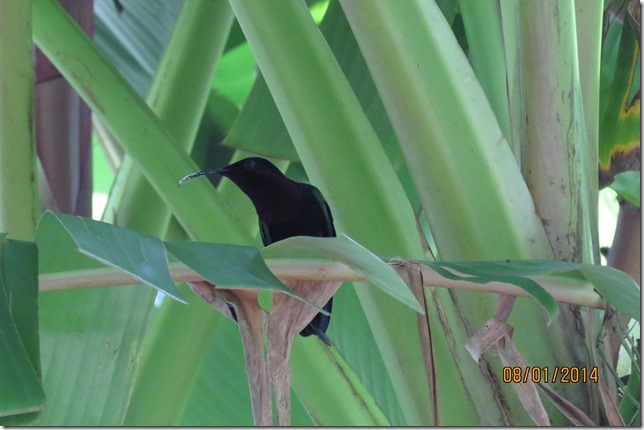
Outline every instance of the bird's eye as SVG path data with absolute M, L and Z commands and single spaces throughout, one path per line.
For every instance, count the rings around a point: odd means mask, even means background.
M 244 167 L 248 170 L 254 169 L 256 165 L 256 161 L 251 159 L 249 159 L 244 163 Z

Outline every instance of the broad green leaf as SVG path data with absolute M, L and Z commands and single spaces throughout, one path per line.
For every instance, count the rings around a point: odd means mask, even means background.
M 269 313 L 273 312 L 272 311 L 273 305 L 273 296 L 272 291 L 268 290 L 258 290 L 258 296 L 257 300 L 260 308 Z
M 181 422 L 181 426 L 241 426 L 248 427 L 253 425 L 250 396 L 245 366 L 243 348 L 240 337 L 238 326 L 229 320 L 224 320 L 212 334 L 218 341 L 211 343 L 207 356 L 214 358 L 205 361 L 198 376 L 195 388 L 191 394 Z M 292 426 L 309 426 L 315 425 L 295 394 L 292 394 Z
M 319 27 L 321 32 L 326 39 L 351 87 L 378 137 L 390 161 L 402 182 L 416 212 L 420 209 L 420 203 L 392 127 L 363 57 L 347 21 L 338 2 L 331 2 L 327 11 Z M 295 149 L 263 76 L 259 74 L 235 124 L 224 141 L 225 145 L 262 155 L 294 161 L 299 161 L 299 157 Z
M 195 242 L 181 242 L 171 241 L 165 243 L 168 250 L 179 260 L 191 268 L 202 277 L 220 288 L 235 289 L 251 289 L 277 291 L 293 296 L 312 306 L 322 313 L 327 314 L 327 312 L 303 299 L 288 288 L 274 275 L 266 265 L 257 248 L 249 246 Z
M 247 43 L 242 43 L 241 45 L 225 53 L 222 58 L 217 68 L 212 81 L 212 88 L 239 106 L 243 105 L 251 89 L 256 74 L 255 69 L 256 66 L 254 57 Z
M 142 339 L 147 329 L 154 298 L 147 287 L 137 285 L 114 288 L 96 288 L 45 293 L 40 295 L 40 326 L 43 369 L 47 403 L 36 425 L 106 425 L 113 426 L 122 425 L 131 389 L 131 378 L 138 368 L 137 362 L 132 363 L 132 357 L 137 357 L 140 352 Z M 41 274 L 102 267 L 101 263 L 76 251 L 77 245 L 53 214 L 45 214 L 40 220 L 35 238 L 39 251 L 39 270 Z
M 214 284 L 219 288 L 238 289 L 265 289 L 284 292 L 293 295 L 270 270 L 266 265 L 261 257 L 260 252 L 257 248 L 250 246 L 196 242 L 189 242 L 167 241 L 164 246 L 177 258 L 205 279 Z
M 142 97 L 146 96 L 164 49 L 170 36 L 181 7 L 182 2 L 170 0 L 158 0 L 154 2 L 142 2 L 121 0 L 124 9 L 120 13 L 112 0 L 97 0 L 94 4 L 95 19 L 94 36 L 97 45 Z
M 293 345 L 293 355 L 301 355 L 303 359 L 293 361 L 291 365 L 293 374 L 307 375 L 307 362 L 314 359 L 322 361 L 321 367 L 328 370 L 310 375 L 309 383 L 304 383 L 305 378 L 297 378 L 297 382 L 293 383 L 293 389 L 309 408 L 309 413 L 316 424 L 326 426 L 340 426 L 350 423 L 354 426 L 390 426 L 391 424 L 357 375 L 342 356 L 333 348 L 327 348 L 314 338 L 297 338 Z M 333 396 L 326 396 L 320 399 L 319 392 L 333 392 Z M 316 403 L 306 402 L 311 398 L 317 399 Z M 341 368 L 341 372 L 333 371 L 337 367 Z
M 395 271 L 378 257 L 343 233 L 341 236 L 332 238 L 321 238 L 300 236 L 287 239 L 270 245 L 261 251 L 265 258 L 291 258 L 295 255 L 299 258 L 329 258 L 342 263 L 365 276 L 372 283 L 397 300 L 424 315 L 424 311 L 409 289 Z
M 641 182 L 640 184 L 641 174 L 639 171 L 628 171 L 615 175 L 614 182 L 609 186 L 614 190 L 632 204 L 640 208 Z
M 345 283 L 334 296 L 332 318 L 327 334 L 331 341 L 351 367 L 385 413 L 391 424 L 398 427 L 407 425 L 397 397 L 393 388 L 391 380 L 378 349 L 374 336 L 356 293 L 356 288 L 352 283 Z M 304 364 L 308 363 L 308 358 L 293 354 L 293 362 L 300 360 Z M 293 364 L 293 369 L 299 369 L 305 367 Z M 359 284 L 357 288 L 364 288 L 364 284 Z
M 56 213 L 47 211 L 42 217 L 55 217 L 76 243 L 80 252 L 106 265 L 120 269 L 134 277 L 144 284 L 155 288 L 181 302 L 186 302 L 170 276 L 166 252 L 162 242 L 157 238 L 95 220 Z
M 38 321 L 37 247 L 32 243 L 12 240 L 0 243 L 0 425 L 13 425 L 24 424 L 35 419 L 45 403 L 45 394 L 42 383 Z

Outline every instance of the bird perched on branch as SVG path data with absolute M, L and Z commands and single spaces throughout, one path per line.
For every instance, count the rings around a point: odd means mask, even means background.
M 235 183 L 251 200 L 258 214 L 261 237 L 265 246 L 287 238 L 297 236 L 332 237 L 336 236 L 331 212 L 327 203 L 319 190 L 311 185 L 294 181 L 285 176 L 277 167 L 267 160 L 258 157 L 244 159 L 219 169 L 205 170 L 188 175 L 179 182 L 181 184 L 198 176 L 216 174 L 226 177 Z M 319 312 L 308 325 L 299 333 L 303 336 L 316 335 L 328 344 L 328 339 L 325 334 L 330 322 L 330 317 Z M 330 313 L 332 309 L 332 297 L 323 308 Z

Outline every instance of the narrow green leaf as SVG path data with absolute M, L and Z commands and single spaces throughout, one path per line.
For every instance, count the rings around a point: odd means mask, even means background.
M 129 398 L 132 377 L 139 369 L 137 363 L 131 360 L 141 352 L 141 340 L 146 333 L 154 299 L 148 288 L 138 285 L 113 288 L 95 288 L 40 294 L 40 329 L 43 370 L 47 403 L 39 419 L 33 424 L 41 426 L 54 425 L 100 425 L 115 426 L 122 425 Z M 104 267 L 101 263 L 76 251 L 77 245 L 55 217 L 50 215 L 41 217 L 35 238 L 39 251 L 39 273 L 48 274 L 81 269 L 90 269 Z
M 525 277 L 508 274 L 512 269 L 508 269 L 500 262 L 493 262 L 483 265 L 466 263 L 424 262 L 424 264 L 430 267 L 442 276 L 451 279 L 471 282 L 479 284 L 485 284 L 494 281 L 510 283 L 522 289 L 527 292 L 541 304 L 552 318 L 557 314 L 558 308 L 556 300 L 534 280 Z M 452 273 L 444 268 L 451 268 L 470 276 L 460 276 Z M 505 263 L 509 266 L 513 263 Z M 520 270 L 515 270 L 515 272 L 520 272 Z
M 0 244 L 0 425 L 16 425 L 31 421 L 37 416 L 34 412 L 41 410 L 45 402 L 45 394 L 42 384 L 40 366 L 40 351 L 38 327 L 38 312 L 37 249 L 34 243 L 10 240 Z
M 480 284 L 484 284 L 492 281 L 505 282 L 515 285 L 531 294 L 549 313 L 552 318 L 556 312 L 557 307 L 553 297 L 533 280 L 527 277 L 548 275 L 553 276 L 583 278 L 592 283 L 596 291 L 609 303 L 620 311 L 639 321 L 640 317 L 640 302 L 641 292 L 639 287 L 629 275 L 625 273 L 610 267 L 557 261 L 523 261 L 514 260 L 508 261 L 450 262 L 422 262 L 441 275 L 449 279 L 456 279 Z M 470 276 L 458 276 L 444 269 L 450 268 Z
M 34 66 L 32 58 L 31 13 L 31 2 L 8 1 L 0 3 L 0 25 L 3 35 L 0 41 L 0 110 L 0 138 L 2 155 L 0 162 L 0 230 L 8 231 L 13 239 L 30 240 L 33 236 L 39 211 L 36 161 L 34 115 Z
M 320 342 L 312 338 L 297 338 L 293 345 L 293 355 L 301 355 L 302 359 L 292 362 L 292 373 L 297 374 L 308 374 L 306 358 L 323 361 L 321 365 L 327 372 L 317 372 L 311 376 L 315 378 L 304 383 L 304 378 L 296 378 L 293 384 L 293 389 L 307 407 L 311 417 L 317 425 L 326 426 L 390 426 L 391 424 L 355 372 L 338 352 L 333 348 L 327 348 Z M 319 391 L 333 393 L 333 396 L 320 396 Z M 341 372 L 334 371 L 339 366 Z M 315 402 L 306 400 L 314 398 Z
M 615 175 L 614 182 L 609 186 L 614 190 L 632 204 L 640 208 L 641 201 L 640 199 L 641 189 L 641 173 L 638 171 L 629 171 Z
M 172 279 L 169 272 L 167 257 L 163 243 L 157 238 L 91 219 L 55 213 L 48 211 L 42 217 L 52 216 L 56 218 L 76 243 L 80 252 L 106 265 L 120 269 L 131 275 L 146 285 L 153 287 L 181 302 L 185 302 L 181 293 L 177 288 Z
M 629 275 L 611 267 L 584 265 L 578 269 L 594 286 L 597 292 L 609 303 L 620 311 L 639 322 L 641 317 L 641 289 Z
M 393 269 L 378 257 L 343 233 L 341 236 L 332 238 L 300 237 L 290 238 L 273 244 L 261 250 L 265 258 L 292 258 L 295 254 L 299 258 L 329 258 L 342 263 L 365 276 L 372 283 L 397 300 L 424 315 L 424 311 L 409 289 Z
M 170 207 L 174 215 L 189 235 L 205 240 L 213 237 L 213 230 L 209 220 L 204 214 L 209 214 L 234 228 L 217 230 L 217 235 L 232 242 L 253 242 L 247 233 L 237 226 L 227 208 L 222 204 L 220 196 L 208 182 L 196 182 L 190 185 L 194 192 L 186 192 L 177 185 L 177 181 L 188 173 L 199 170 L 196 165 L 186 152 L 179 147 L 154 113 L 105 59 L 87 37 L 62 9 L 58 2 L 50 0 L 37 0 L 32 2 L 33 36 L 39 47 L 78 92 L 94 113 L 98 115 L 108 129 L 133 159 L 155 190 Z M 68 61 L 71 57 L 77 61 Z

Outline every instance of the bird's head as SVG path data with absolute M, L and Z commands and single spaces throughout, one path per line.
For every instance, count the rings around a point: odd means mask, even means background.
M 266 159 L 258 157 L 250 157 L 221 168 L 206 170 L 190 174 L 179 181 L 179 185 L 196 177 L 204 175 L 217 174 L 226 177 L 235 183 L 251 200 L 259 213 L 269 211 L 276 205 L 286 204 L 289 199 L 298 197 L 300 191 L 296 183 L 287 177 L 274 165 Z

